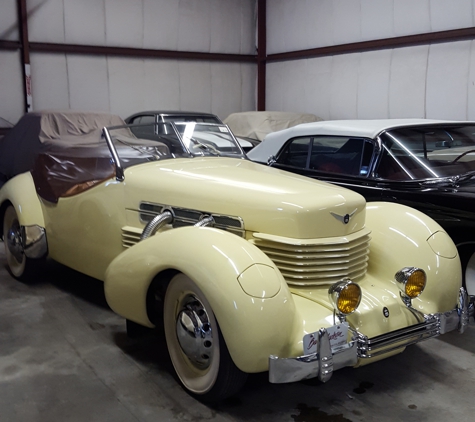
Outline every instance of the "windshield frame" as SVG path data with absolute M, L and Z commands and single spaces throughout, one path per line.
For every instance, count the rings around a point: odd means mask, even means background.
M 102 137 L 106 140 L 111 156 L 116 168 L 116 179 L 120 181 L 124 180 L 124 171 L 125 167 L 115 144 L 116 142 L 120 142 L 126 145 L 127 143 L 115 138 L 113 131 L 121 129 L 129 129 L 132 136 L 130 139 L 144 140 L 150 142 L 160 142 L 155 139 L 147 138 L 146 135 L 139 137 L 130 129 L 136 127 L 146 127 L 155 126 L 153 133 L 158 134 L 158 126 L 171 128 L 170 136 L 175 137 L 182 149 L 182 153 L 176 156 L 173 154 L 167 158 L 171 159 L 205 157 L 226 157 L 242 159 L 248 159 L 240 144 L 228 126 L 222 123 L 194 122 L 176 122 L 170 121 L 168 122 L 140 123 L 136 124 L 128 124 L 106 127 L 102 128 Z M 207 127 L 220 130 L 215 132 L 229 137 L 225 140 L 232 149 L 233 153 L 228 153 L 225 151 L 221 151 L 210 145 L 206 145 L 207 141 L 197 142 L 199 146 L 199 151 L 195 151 L 190 148 L 189 136 L 184 136 L 185 132 L 191 133 L 195 134 L 195 127 Z M 135 147 L 128 145 L 131 149 Z M 186 127 L 181 131 L 182 126 Z M 204 131 L 196 131 L 199 133 Z
M 450 181 L 459 180 L 473 174 L 475 170 L 475 123 L 471 122 L 428 123 L 423 125 L 399 126 L 386 129 L 378 135 L 382 148 L 376 161 L 373 176 L 379 180 L 406 182 L 422 182 L 431 181 L 435 183 L 442 181 Z M 384 174 L 383 170 L 392 159 L 403 171 L 404 177 L 394 178 Z M 395 159 L 396 155 L 400 159 L 411 160 L 413 167 L 404 168 L 399 161 Z M 464 153 L 472 159 L 459 160 Z M 424 138 L 432 135 L 433 138 L 429 141 Z M 445 133 L 445 140 L 440 137 L 441 133 Z M 418 146 L 417 151 L 413 146 Z

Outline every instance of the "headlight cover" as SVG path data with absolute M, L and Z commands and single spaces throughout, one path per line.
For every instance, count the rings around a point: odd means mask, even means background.
M 395 279 L 402 294 L 407 298 L 412 299 L 418 297 L 423 291 L 426 285 L 427 278 L 425 273 L 422 269 L 414 267 L 405 267 L 396 273 Z
M 329 298 L 336 312 L 341 315 L 348 315 L 354 312 L 358 307 L 360 303 L 362 294 L 360 286 L 348 279 L 333 284 L 328 291 Z

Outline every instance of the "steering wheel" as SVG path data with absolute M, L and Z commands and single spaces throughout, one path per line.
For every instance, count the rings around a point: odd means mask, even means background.
M 475 151 L 475 149 L 471 149 L 471 150 L 466 151 L 455 158 L 450 164 L 454 164 L 460 159 L 466 155 L 470 153 L 474 153 Z

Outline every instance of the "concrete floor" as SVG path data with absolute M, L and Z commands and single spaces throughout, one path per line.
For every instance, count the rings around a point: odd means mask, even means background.
M 450 420 L 469 421 L 474 420 L 475 344 L 475 324 L 471 325 L 465 334 L 451 333 L 409 348 L 398 356 L 358 369 L 347 368 L 336 372 L 325 386 L 311 381 L 284 385 L 269 385 L 266 374 L 252 375 L 239 395 L 213 408 L 201 404 L 185 393 L 172 376 L 166 350 L 159 336 L 151 335 L 135 340 L 127 339 L 124 320 L 116 315 L 107 307 L 100 282 L 80 275 L 51 261 L 35 283 L 27 285 L 14 280 L 6 270 L 2 243 L 0 246 L 0 422 L 101 421 L 127 422 L 166 421 L 226 421 L 321 422 L 446 421 Z

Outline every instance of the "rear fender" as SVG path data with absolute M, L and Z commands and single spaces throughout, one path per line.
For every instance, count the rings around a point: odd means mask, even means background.
M 294 325 L 295 315 L 295 305 L 287 285 L 280 272 L 264 253 L 244 239 L 224 231 L 205 227 L 182 227 L 157 234 L 140 242 L 119 255 L 107 269 L 105 281 L 105 294 L 109 305 L 114 311 L 128 319 L 149 327 L 153 326 L 147 315 L 146 303 L 147 293 L 152 280 L 163 271 L 174 270 L 184 273 L 192 279 L 206 296 L 216 317 L 231 355 L 236 365 L 245 372 L 255 372 L 267 370 L 269 354 L 283 355 Z

